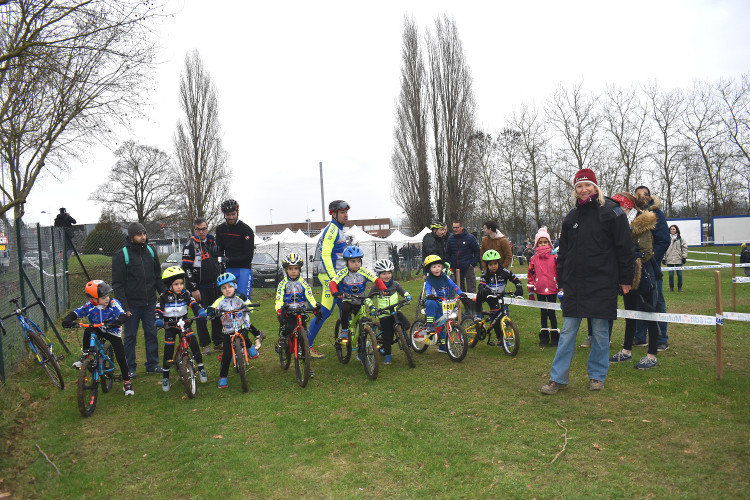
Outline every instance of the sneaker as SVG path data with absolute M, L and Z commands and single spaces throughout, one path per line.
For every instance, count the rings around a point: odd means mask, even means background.
M 550 395 L 556 393 L 560 390 L 568 389 L 568 384 L 563 384 L 550 380 L 549 382 L 541 387 L 541 393 Z
M 634 340 L 633 343 L 633 347 L 647 347 L 648 345 L 647 341 L 645 340 Z
M 152 374 L 161 373 L 163 372 L 163 368 L 161 366 L 157 366 L 149 370 L 147 367 L 146 372 L 148 374 Z
M 310 355 L 311 359 L 324 359 L 326 356 L 322 353 L 320 353 L 315 349 L 311 346 L 310 349 Z
M 612 363 L 616 363 L 628 361 L 632 361 L 632 356 L 631 354 L 627 354 L 621 351 L 619 351 L 619 352 L 609 358 L 609 362 Z
M 669 349 L 669 346 L 667 342 L 659 344 L 657 348 L 658 352 L 661 352 Z
M 202 353 L 203 355 L 207 355 L 212 353 L 212 350 L 210 345 L 209 345 L 202 347 Z
M 266 338 L 266 333 L 262 330 L 260 330 L 258 335 L 256 336 L 254 344 L 257 351 L 261 348 L 263 340 Z
M 340 344 L 345 344 L 349 342 L 349 333 L 348 329 L 342 329 L 340 333 L 339 340 Z
M 384 364 L 388 365 L 392 364 L 392 356 L 391 354 L 387 354 L 385 355 L 384 356 Z
M 439 345 L 437 351 L 440 353 L 446 353 L 448 352 L 447 347 L 445 343 L 443 343 Z
M 641 369 L 643 370 L 652 368 L 657 366 L 657 359 L 648 356 L 644 356 L 635 366 L 636 369 Z
M 223 350 L 223 345 L 221 344 L 214 344 L 213 347 L 213 352 L 216 352 L 221 353 Z
M 580 343 L 580 347 L 589 348 L 590 348 L 592 340 L 592 336 L 588 336 L 586 340 L 581 344 Z
M 248 355 L 249 359 L 255 359 L 259 357 L 259 355 L 255 346 L 256 345 L 250 345 L 250 346 L 247 350 Z
M 170 379 L 168 378 L 163 378 L 162 385 L 162 389 L 165 393 L 166 392 L 170 390 Z
M 598 391 L 603 389 L 604 387 L 604 382 L 599 380 L 591 379 L 589 389 L 592 391 Z
M 670 292 L 674 292 L 674 288 L 670 288 L 669 290 Z
M 219 379 L 218 383 L 218 387 L 219 389 L 223 389 L 228 387 L 228 379 L 225 377 L 223 377 Z
M 131 370 L 133 371 L 129 371 L 129 379 L 133 379 L 136 378 L 136 374 L 135 370 Z
M 132 389 L 132 385 L 130 381 L 125 381 L 123 385 L 123 389 L 125 396 L 130 396 L 134 395 L 134 390 Z
M 72 367 L 77 368 L 75 369 L 80 369 L 82 365 L 83 360 L 85 356 L 79 360 L 73 363 L 72 362 Z
M 206 383 L 208 379 L 207 378 L 207 373 L 204 367 L 199 370 L 199 379 L 201 383 Z
M 683 291 L 682 287 L 681 289 L 680 287 L 678 290 L 679 293 L 682 293 Z

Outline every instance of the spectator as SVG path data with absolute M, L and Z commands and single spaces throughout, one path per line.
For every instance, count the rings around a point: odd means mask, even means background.
M 428 255 L 436 255 L 440 257 L 443 262 L 445 262 L 446 256 L 446 238 L 447 228 L 445 224 L 441 222 L 433 222 L 430 226 L 431 232 L 426 234 L 423 238 L 422 245 L 422 263 Z
M 55 217 L 54 226 L 63 228 L 65 237 L 66 259 L 70 257 L 74 250 L 73 239 L 75 231 L 72 226 L 77 222 L 66 210 L 67 209 L 63 207 L 59 209 L 59 214 Z
M 452 225 L 453 234 L 449 236 L 446 245 L 446 258 L 453 265 L 457 272 L 457 284 L 459 288 L 465 292 L 476 293 L 476 282 L 475 267 L 478 263 L 480 258 L 479 245 L 475 237 L 465 229 L 461 221 L 454 221 Z
M 493 221 L 486 221 L 482 228 L 484 235 L 481 242 L 479 254 L 482 255 L 488 250 L 492 249 L 497 251 L 501 256 L 500 267 L 509 269 L 512 263 L 512 252 L 510 243 L 505 235 L 499 231 L 497 223 Z M 485 261 L 481 261 L 482 271 L 486 268 Z
M 669 267 L 678 267 L 685 264 L 688 254 L 688 247 L 687 242 L 682 238 L 678 225 L 672 225 L 669 227 L 670 235 L 670 243 L 664 257 L 664 263 Z M 683 282 L 682 270 L 677 270 L 678 286 L 678 292 L 682 292 Z M 670 292 L 674 292 L 674 271 L 669 270 L 669 282 Z
M 112 283 L 115 294 L 127 316 L 124 326 L 123 341 L 130 379 L 135 377 L 137 364 L 135 351 L 139 324 L 142 324 L 144 335 L 146 358 L 145 368 L 147 373 L 160 373 L 157 331 L 155 324 L 155 307 L 157 298 L 166 288 L 162 281 L 160 264 L 155 252 L 147 243 L 146 229 L 142 224 L 135 222 L 128 226 L 128 243 L 112 256 Z
M 529 299 L 552 303 L 556 301 L 558 291 L 557 270 L 557 256 L 552 254 L 552 248 L 550 244 L 550 237 L 546 228 L 542 227 L 535 236 L 535 246 L 536 252 L 529 262 L 527 283 L 529 294 Z M 544 346 L 548 345 L 557 346 L 559 342 L 559 332 L 555 311 L 550 309 L 541 309 L 541 329 L 539 335 L 539 345 Z M 548 318 L 550 323 L 548 328 Z
M 575 347 L 576 337 L 583 318 L 591 318 L 594 335 L 588 359 L 589 390 L 602 390 L 609 366 L 609 343 L 608 320 L 616 318 L 618 297 L 617 290 L 618 284 L 626 294 L 633 280 L 635 248 L 632 242 L 626 215 L 614 201 L 605 199 L 598 185 L 594 172 L 589 169 L 580 169 L 574 177 L 575 195 L 575 206 L 565 217 L 562 224 L 558 257 L 558 286 L 565 291 L 562 304 L 563 327 L 551 369 L 549 382 L 541 388 L 543 394 L 553 394 L 568 387 L 570 366 Z
M 740 264 L 750 264 L 750 247 L 747 246 L 747 243 L 742 243 L 741 247 L 740 260 Z M 743 267 L 745 275 L 750 277 L 750 267 Z

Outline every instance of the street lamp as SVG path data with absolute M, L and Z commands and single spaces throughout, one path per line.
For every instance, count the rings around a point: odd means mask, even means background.
M 313 209 L 308 209 L 306 213 L 307 213 L 307 217 L 306 221 L 308 226 L 307 231 L 307 235 L 309 238 L 311 231 L 311 222 L 310 213 L 315 211 L 314 207 Z
M 273 224 L 272 219 L 272 214 L 273 208 L 270 208 L 269 211 L 269 216 L 271 226 Z

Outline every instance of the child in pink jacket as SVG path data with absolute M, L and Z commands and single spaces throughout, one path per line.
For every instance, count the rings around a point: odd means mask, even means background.
M 536 233 L 534 247 L 535 253 L 529 261 L 528 274 L 528 283 L 529 299 L 534 300 L 534 294 L 538 301 L 554 303 L 558 292 L 557 277 L 557 255 L 552 254 L 551 240 L 546 228 L 543 227 Z M 539 346 L 549 345 L 558 346 L 560 331 L 557 327 L 557 321 L 555 311 L 551 309 L 541 309 L 541 329 L 539 335 Z M 548 318 L 550 323 L 548 328 Z

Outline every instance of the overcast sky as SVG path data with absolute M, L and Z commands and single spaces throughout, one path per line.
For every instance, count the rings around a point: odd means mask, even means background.
M 543 105 L 559 82 L 570 85 L 583 81 L 586 89 L 599 90 L 609 83 L 625 86 L 657 80 L 663 88 L 691 86 L 694 80 L 713 81 L 722 77 L 737 77 L 750 70 L 750 1 L 641 1 L 621 2 L 547 1 L 525 2 L 451 1 L 309 2 L 175 1 L 169 5 L 176 14 L 162 24 L 160 61 L 154 72 L 154 90 L 143 120 L 134 121 L 121 137 L 157 147 L 171 154 L 173 135 L 180 112 L 178 105 L 179 80 L 186 52 L 197 48 L 218 89 L 223 139 L 232 171 L 231 192 L 240 204 L 240 218 L 251 225 L 303 221 L 310 209 L 313 220 L 322 220 L 318 162 L 323 162 L 326 206 L 331 199 L 344 198 L 352 205 L 350 218 L 401 217 L 390 193 L 390 164 L 395 104 L 399 89 L 403 16 L 413 17 L 423 33 L 443 13 L 455 18 L 474 80 L 479 127 L 496 134 L 509 114 L 523 102 Z M 35 187 L 26 206 L 25 221 L 47 223 L 64 205 L 79 223 L 96 222 L 103 207 L 86 199 L 105 179 L 116 158 L 106 149 L 92 151 L 88 165 L 72 165 L 70 173 L 43 178 Z

